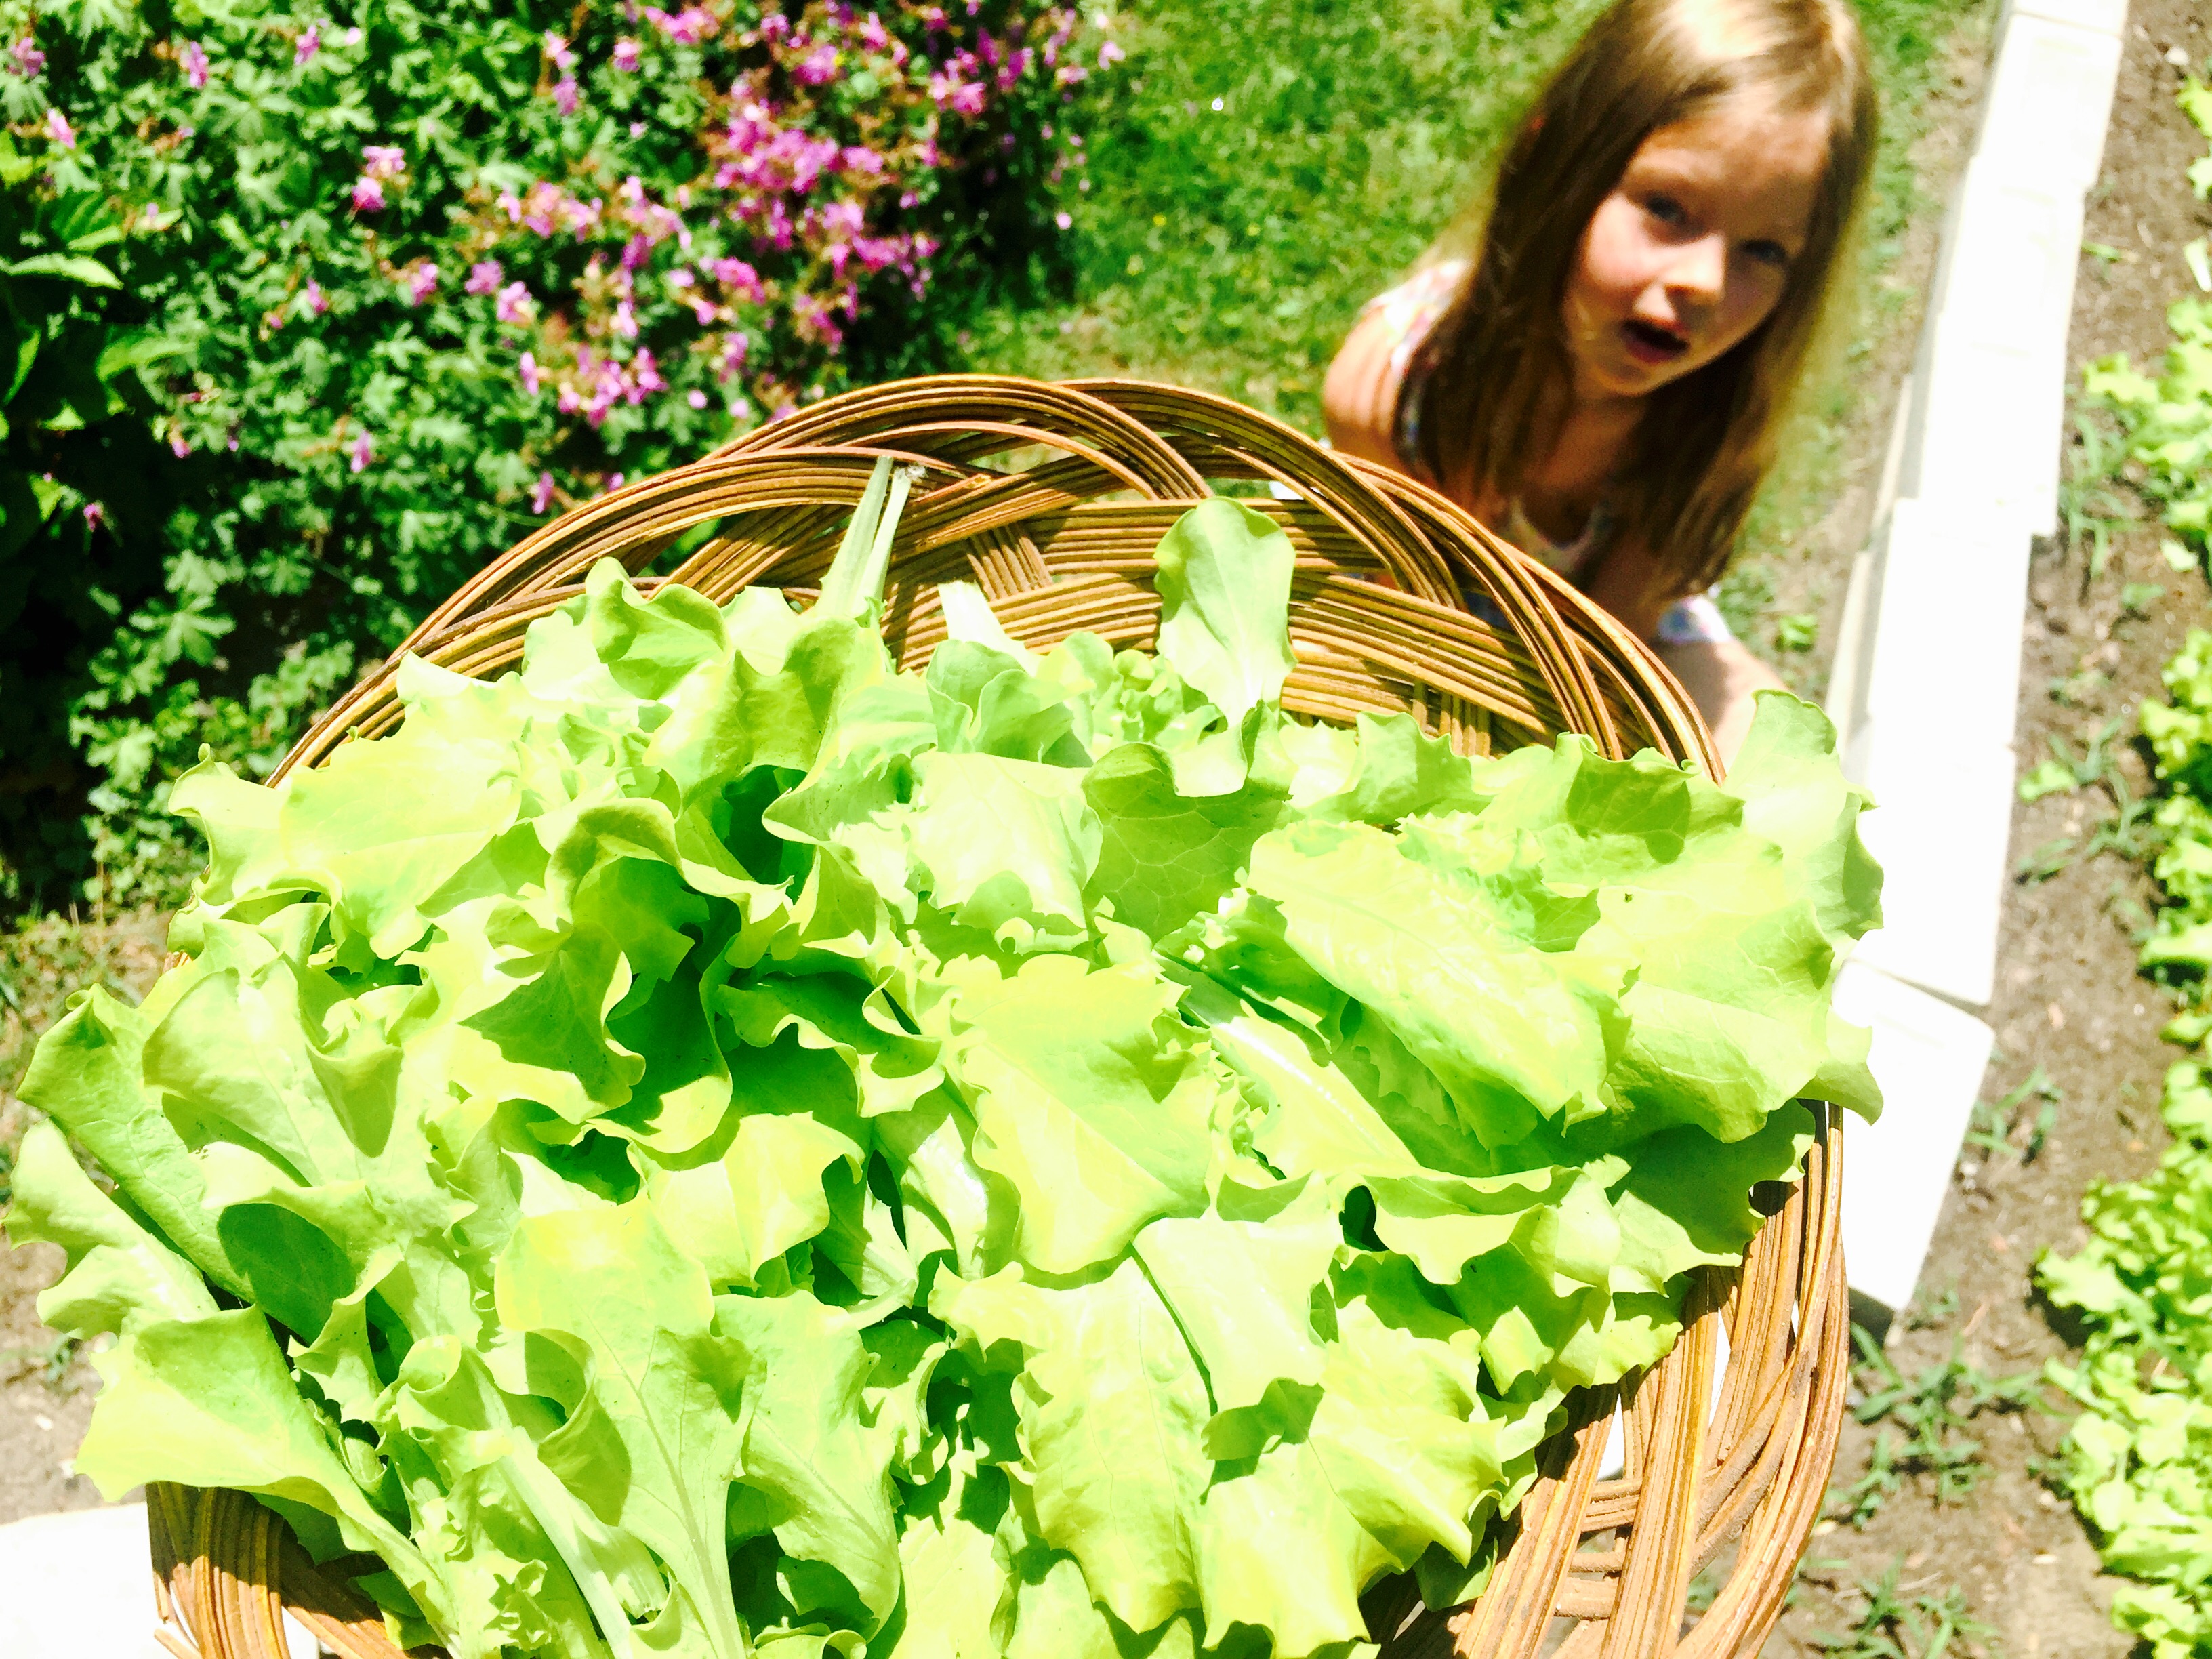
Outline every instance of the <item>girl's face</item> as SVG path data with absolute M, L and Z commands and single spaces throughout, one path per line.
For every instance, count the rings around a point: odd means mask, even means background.
M 1737 100 L 1655 132 L 1644 141 L 1587 227 L 1568 282 L 1562 309 L 1579 398 L 1640 398 L 1721 356 L 1759 326 L 1778 303 L 1806 239 L 1829 151 L 1826 117 L 1817 112 L 1785 116 L 1751 100 Z

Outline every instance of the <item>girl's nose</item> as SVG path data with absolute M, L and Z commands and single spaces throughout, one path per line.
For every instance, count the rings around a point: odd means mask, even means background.
M 1724 286 L 1727 263 L 1725 238 L 1717 232 L 1678 245 L 1673 251 L 1665 280 L 1670 293 L 1680 300 L 1696 304 L 1709 304 L 1718 300 Z

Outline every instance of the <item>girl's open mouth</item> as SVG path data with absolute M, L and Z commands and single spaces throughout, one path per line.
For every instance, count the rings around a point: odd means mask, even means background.
M 1630 319 L 1621 325 L 1628 353 L 1638 363 L 1658 364 L 1672 362 L 1688 351 L 1688 340 L 1663 327 L 1639 319 Z

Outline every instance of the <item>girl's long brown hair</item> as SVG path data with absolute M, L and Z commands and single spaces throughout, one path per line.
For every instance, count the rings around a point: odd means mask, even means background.
M 1705 586 L 1719 577 L 1776 450 L 1784 415 L 1818 335 L 1828 289 L 1872 169 L 1879 109 L 1863 40 L 1847 0 L 1619 0 L 1593 26 L 1535 101 L 1500 164 L 1478 256 L 1466 287 L 1424 343 L 1419 459 L 1437 483 L 1472 501 L 1517 498 L 1525 463 L 1547 453 L 1557 433 L 1540 430 L 1548 395 L 1571 372 L 1561 303 L 1585 229 L 1647 137 L 1741 95 L 1758 94 L 1781 114 L 1820 112 L 1826 116 L 1830 154 L 1807 237 L 1775 309 L 1753 334 L 1722 357 L 1653 392 L 1609 500 L 1620 534 L 1638 539 L 1657 557 L 1671 598 Z

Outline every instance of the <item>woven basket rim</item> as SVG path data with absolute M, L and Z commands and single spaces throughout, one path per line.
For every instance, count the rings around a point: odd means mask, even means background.
M 1281 422 L 1212 395 L 1127 379 L 1050 384 L 981 375 L 896 381 L 825 401 L 744 435 L 692 465 L 632 483 L 544 526 L 463 585 L 296 744 L 270 781 L 392 728 L 396 665 L 408 653 L 476 674 L 511 666 L 527 623 L 576 595 L 590 565 L 616 556 L 644 584 L 810 586 L 825 525 L 841 526 L 881 453 L 923 470 L 894 545 L 893 574 L 916 573 L 886 612 L 886 630 L 911 655 L 942 635 L 927 570 L 962 559 L 1017 636 L 1086 605 L 1133 639 L 1144 611 L 1130 574 L 1150 559 L 1091 553 L 1236 478 L 1273 480 L 1293 498 L 1247 500 L 1285 527 L 1300 550 L 1293 690 L 1317 719 L 1415 687 L 1414 711 L 1464 746 L 1529 730 L 1546 714 L 1616 757 L 1642 744 L 1719 775 L 1711 741 L 1687 696 L 1649 647 L 1545 566 L 1520 556 L 1438 492 L 1385 469 L 1323 449 Z M 1416 1617 L 1384 1650 L 1389 1659 L 1443 1651 L 1534 1659 L 1559 1617 L 1576 1621 L 1559 1653 L 1570 1659 L 1753 1655 L 1771 1629 L 1824 1493 L 1848 1381 L 1848 1316 L 1839 1243 L 1839 1128 L 1824 1109 L 1803 1176 L 1730 1274 L 1705 1271 L 1674 1352 L 1624 1389 L 1627 1468 L 1601 1480 L 1615 1390 L 1590 1394 L 1581 1421 L 1552 1443 L 1546 1474 L 1524 1501 L 1488 1591 L 1468 1608 Z M 315 1567 L 274 1513 L 242 1494 L 155 1486 L 148 1488 L 160 1609 L 210 1659 L 277 1659 L 285 1608 L 344 1659 L 395 1659 L 373 1606 L 341 1576 Z M 1705 1615 L 1683 1631 L 1688 1579 L 1733 1544 L 1737 1558 Z M 979 463 L 1027 447 L 1060 457 L 1010 475 Z M 654 568 L 678 537 L 711 522 L 710 538 L 669 570 Z M 1388 1583 L 1370 1593 L 1370 1621 L 1396 1627 L 1405 1609 Z M 1469 593 L 1503 625 L 1470 612 Z

